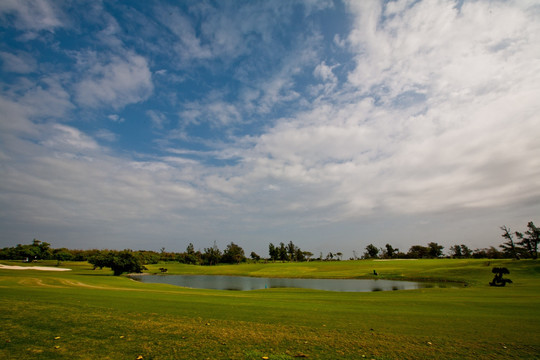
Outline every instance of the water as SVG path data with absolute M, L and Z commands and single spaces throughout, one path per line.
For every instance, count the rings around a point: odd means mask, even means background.
M 187 275 L 131 275 L 133 279 L 146 283 L 155 283 L 168 284 L 190 288 L 245 291 L 273 288 L 304 288 L 331 291 L 344 292 L 360 292 L 383 291 L 407 290 L 429 287 L 434 285 L 430 284 L 409 281 L 358 279 L 307 279 L 273 278 L 245 277 L 241 276 Z

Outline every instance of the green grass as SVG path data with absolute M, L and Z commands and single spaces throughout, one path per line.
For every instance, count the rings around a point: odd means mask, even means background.
M 13 359 L 136 359 L 139 355 L 146 359 L 294 359 L 303 355 L 313 359 L 403 359 L 540 359 L 540 261 L 480 260 L 441 260 L 381 261 L 360 261 L 226 265 L 203 267 L 169 263 L 149 266 L 149 272 L 159 272 L 160 266 L 175 274 L 207 274 L 320 278 L 370 278 L 375 268 L 381 278 L 451 281 L 452 287 L 405 291 L 360 293 L 339 293 L 300 289 L 270 289 L 242 292 L 187 289 L 167 285 L 138 283 L 125 277 L 113 277 L 108 270 L 94 270 L 86 263 L 63 263 L 62 267 L 73 268 L 72 272 L 53 272 L 0 270 L 0 358 Z M 488 287 L 492 266 L 507 266 L 514 283 L 504 288 Z

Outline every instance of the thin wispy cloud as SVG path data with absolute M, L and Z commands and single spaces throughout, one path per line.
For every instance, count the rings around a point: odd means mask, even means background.
M 533 2 L 449 1 L 335 1 L 186 3 L 133 3 L 82 4 L 80 9 L 49 0 L 21 2 L 6 1 L 0 5 L 0 30 L 5 41 L 0 47 L 1 74 L 0 111 L 0 242 L 6 246 L 38 237 L 57 246 L 135 248 L 183 250 L 191 242 L 202 248 L 217 241 L 222 247 L 231 240 L 265 255 L 268 242 L 293 241 L 309 251 L 361 251 L 369 242 L 381 246 L 388 242 L 402 249 L 434 240 L 446 246 L 464 242 L 474 248 L 498 244 L 500 224 L 519 228 L 539 214 L 540 194 L 539 96 L 540 92 L 540 10 Z

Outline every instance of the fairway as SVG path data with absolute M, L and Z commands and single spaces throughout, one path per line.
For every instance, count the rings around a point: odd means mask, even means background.
M 63 272 L 28 271 L 0 269 L 0 357 L 8 359 L 294 359 L 536 359 L 540 358 L 540 262 L 532 260 L 435 260 L 361 261 L 249 264 L 206 267 L 164 263 L 148 266 L 152 273 L 165 266 L 172 274 L 210 274 L 279 277 L 327 278 L 372 278 L 376 269 L 380 278 L 446 281 L 449 287 L 389 292 L 344 293 L 299 289 L 270 289 L 240 292 L 188 289 L 167 285 L 138 283 L 126 277 L 114 277 L 108 269 L 94 271 L 88 263 L 65 262 L 60 266 L 74 270 Z M 506 266 L 514 283 L 504 288 L 489 287 L 488 283 L 493 277 L 490 269 L 495 266 Z M 21 263 L 3 261 L 7 266 Z

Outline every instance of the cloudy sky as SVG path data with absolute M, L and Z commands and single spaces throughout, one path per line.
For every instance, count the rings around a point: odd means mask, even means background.
M 405 251 L 412 245 L 435 241 L 447 247 L 462 243 L 478 248 L 501 244 L 499 225 L 523 231 L 528 221 L 540 221 L 540 6 L 537 1 L 220 1 L 102 1 L 2 0 L 0 8 L 0 246 L 13 246 L 37 238 L 55 247 L 137 249 L 184 251 L 189 241 L 201 249 L 216 243 L 222 249 L 231 241 L 266 257 L 269 243 L 292 242 L 315 254 L 342 251 L 346 257 L 362 253 L 367 244 L 390 244 Z

